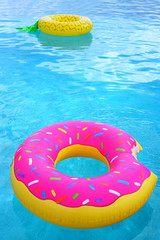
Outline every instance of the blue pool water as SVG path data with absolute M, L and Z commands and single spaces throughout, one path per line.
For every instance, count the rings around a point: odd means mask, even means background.
M 53 225 L 38 218 L 24 208 L 15 196 L 11 187 L 9 174 L 12 158 L 19 144 L 33 132 L 48 125 L 58 122 L 70 120 L 91 120 L 110 124 L 120 128 L 127 132 L 137 139 L 143 147 L 143 151 L 138 156 L 139 161 L 160 177 L 160 78 L 160 13 L 159 0 L 111 0 L 90 0 L 84 1 L 80 0 L 74 1 L 70 0 L 22 1 L 1 0 L 0 7 L 1 11 L 0 22 L 0 157 L 0 240 L 7 240 L 50 239 L 59 240 L 63 239 L 92 240 L 98 239 L 155 240 L 160 239 L 160 183 L 159 180 L 148 202 L 135 214 L 124 221 L 114 225 L 102 228 L 86 230 L 69 229 Z M 90 34 L 78 37 L 63 38 L 46 35 L 40 32 L 28 34 L 18 32 L 15 28 L 20 26 L 31 25 L 43 16 L 53 14 L 75 14 L 87 16 L 92 19 L 94 26 Z M 79 176 L 96 176 L 104 173 L 108 169 L 96 160 L 78 159 L 69 159 L 60 163 L 58 167 L 63 173 Z M 65 169 L 70 161 L 70 167 Z

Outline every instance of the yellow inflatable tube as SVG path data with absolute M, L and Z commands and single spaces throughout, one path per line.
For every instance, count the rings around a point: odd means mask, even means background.
M 19 31 L 23 32 L 24 31 L 29 32 L 34 31 L 36 32 L 38 28 L 39 29 L 43 32 L 47 34 L 58 36 L 77 36 L 86 34 L 90 32 L 93 26 L 93 24 L 91 20 L 88 17 L 76 15 L 50 15 L 42 17 L 39 21 L 38 21 L 34 24 L 30 26 L 22 27 L 18 27 Z

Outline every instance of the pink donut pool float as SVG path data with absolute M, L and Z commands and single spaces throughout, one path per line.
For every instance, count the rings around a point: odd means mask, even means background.
M 75 228 L 90 228 L 101 227 L 113 224 L 123 220 L 127 218 L 136 212 L 143 206 L 150 196 L 156 184 L 157 178 L 150 170 L 137 161 L 137 154 L 143 149 L 135 139 L 125 132 L 115 127 L 109 125 L 96 122 L 86 121 L 69 121 L 67 122 L 57 123 L 39 130 L 30 136 L 20 145 L 15 154 L 11 169 L 11 181 L 15 194 L 23 205 L 34 214 L 47 221 L 60 226 Z M 89 157 L 97 159 L 107 164 L 109 171 L 105 174 L 97 177 L 87 178 L 80 178 L 63 174 L 56 169 L 56 164 L 64 159 L 78 156 Z

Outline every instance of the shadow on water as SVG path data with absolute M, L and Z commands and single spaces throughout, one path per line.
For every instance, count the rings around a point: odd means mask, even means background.
M 83 239 L 92 240 L 107 240 L 105 239 L 111 240 L 129 239 L 131 240 L 138 236 L 148 224 L 151 219 L 153 211 L 152 207 L 150 206 L 148 202 L 135 214 L 129 218 L 119 223 L 106 227 L 94 229 L 71 229 L 58 226 L 54 225 L 42 220 L 35 216 L 22 206 L 14 195 L 13 202 L 13 210 L 19 220 L 21 224 L 22 229 L 25 234 L 24 239 L 28 239 L 30 240 L 34 239 L 39 239 L 43 240 L 48 239 L 60 240 L 62 239 L 79 240 Z
M 58 49 L 59 50 L 77 50 L 86 49 L 91 45 L 92 41 L 92 34 L 90 33 L 84 35 L 72 37 L 65 37 L 55 36 L 43 33 L 44 32 L 38 31 L 35 34 L 33 31 L 32 35 L 33 33 L 37 38 L 41 45 L 41 46 L 46 47 L 54 47 Z

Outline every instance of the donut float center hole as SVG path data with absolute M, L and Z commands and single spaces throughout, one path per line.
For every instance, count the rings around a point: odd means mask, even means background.
M 56 169 L 62 173 L 69 176 L 87 178 L 96 177 L 107 173 L 108 172 L 108 168 L 106 164 L 103 163 L 96 159 L 91 158 L 77 157 L 75 158 L 69 158 L 64 160 L 58 164 L 57 163 Z
M 78 145 L 73 145 L 65 148 L 60 151 L 55 162 L 56 169 L 62 173 L 70 176 L 79 177 L 86 177 L 86 178 L 99 176 L 105 174 L 109 171 L 109 167 L 108 163 L 106 159 L 96 148 L 88 146 L 85 146 L 77 144 Z M 64 161 L 61 160 L 66 160 Z M 56 164 L 59 163 L 58 165 Z

